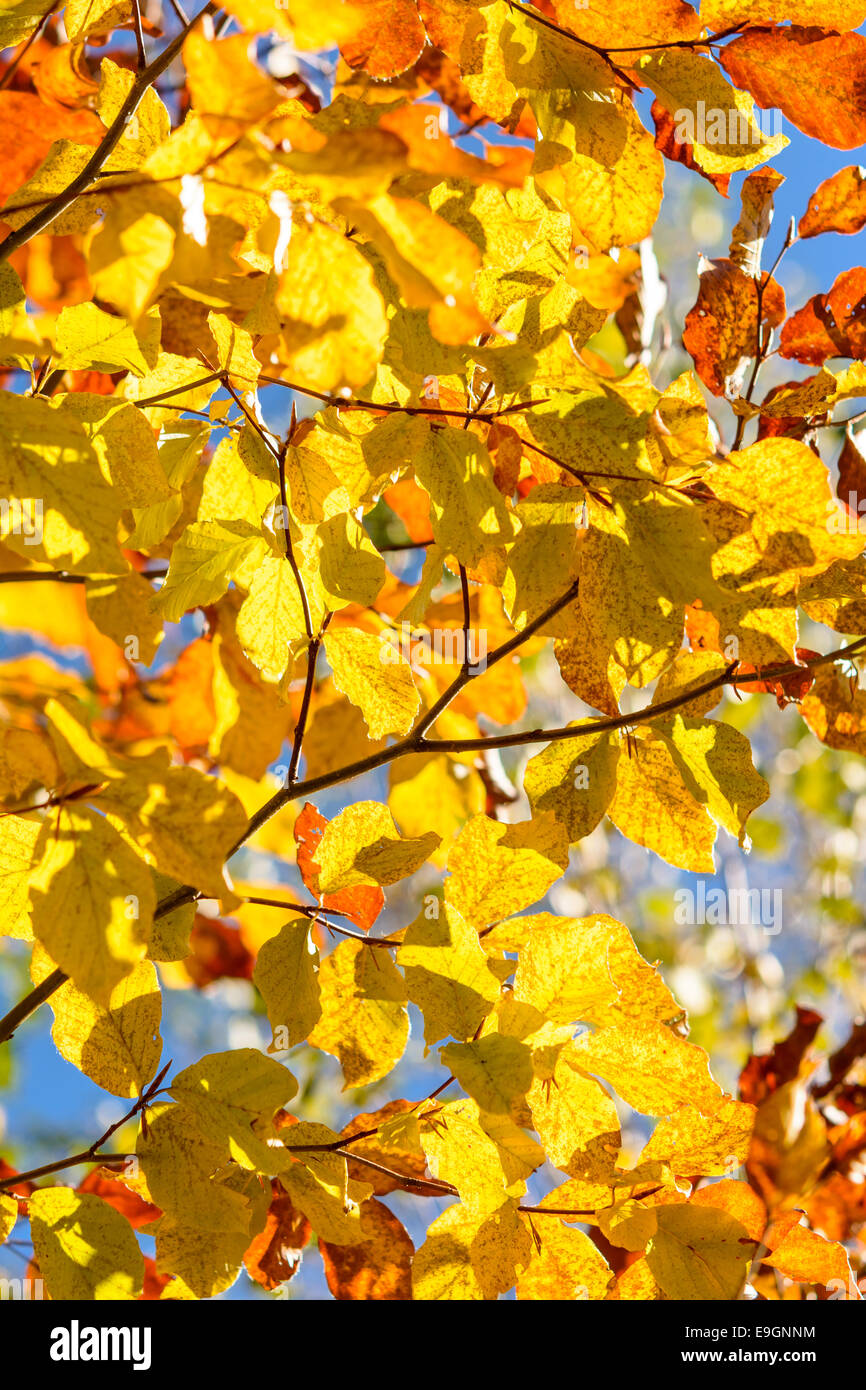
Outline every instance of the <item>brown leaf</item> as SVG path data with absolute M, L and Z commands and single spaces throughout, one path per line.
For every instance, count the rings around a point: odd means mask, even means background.
M 423 1152 L 414 1152 L 385 1143 L 377 1134 L 349 1146 L 348 1152 L 357 1154 L 418 1182 L 424 1179 L 426 1172 L 426 1159 Z M 377 1111 L 359 1114 L 344 1127 L 342 1135 L 347 1137 L 374 1129 L 392 1117 L 413 1110 L 417 1104 L 404 1099 L 397 1099 L 387 1103 Z M 372 1185 L 375 1196 L 383 1196 L 401 1188 L 399 1180 L 348 1158 L 348 1178 Z M 429 1195 L 439 1195 L 439 1190 L 431 1187 L 427 1191 Z M 415 1192 L 422 1192 L 421 1187 L 414 1187 Z
M 784 437 L 805 440 L 814 430 L 815 418 L 810 419 L 802 415 L 792 416 L 776 417 L 762 413 L 758 421 L 758 432 L 757 436 L 758 440 L 774 437 Z M 801 381 L 789 381 L 773 387 L 767 392 L 761 407 L 770 405 L 782 392 L 801 388 L 809 384 L 815 377 L 811 377 Z M 816 418 L 821 419 L 826 418 L 826 414 Z
M 807 239 L 828 231 L 846 234 L 858 233 L 866 224 L 866 173 L 861 166 L 854 165 L 842 169 L 820 184 L 811 197 L 806 211 L 799 223 L 798 231 L 801 238 Z
M 828 1058 L 829 1076 L 826 1082 L 814 1088 L 813 1094 L 817 1097 L 827 1095 L 844 1082 L 849 1072 L 862 1058 L 866 1057 L 866 1022 L 854 1023 L 847 1041 Z M 866 1115 L 861 1117 L 864 1123 L 864 1147 L 866 1147 Z
M 191 954 L 183 960 L 183 965 L 197 989 L 201 989 L 222 978 L 251 979 L 255 962 L 254 958 L 244 943 L 238 927 L 197 914 L 190 935 Z
M 739 393 L 750 361 L 758 352 L 758 283 L 728 259 L 711 261 L 701 275 L 698 299 L 686 319 L 683 343 L 692 356 L 701 379 L 715 396 L 736 397 Z M 785 318 L 785 295 L 780 285 L 765 274 L 762 281 L 761 326 L 777 327 Z
M 862 78 L 866 59 L 866 37 L 856 33 L 835 34 L 816 27 L 753 28 L 721 49 L 720 62 L 736 86 L 750 91 L 762 109 L 779 108 L 800 130 L 834 148 L 852 149 L 866 143 L 866 84 Z
M 736 676 L 760 674 L 765 678 L 757 682 L 749 681 L 743 682 L 743 689 L 750 693 L 766 693 L 775 695 L 779 708 L 785 708 L 788 703 L 801 701 L 811 688 L 815 678 L 814 673 L 807 669 L 782 676 L 774 676 L 775 666 L 757 667 L 741 662 L 737 667 Z M 796 648 L 797 661 L 807 662 L 816 658 L 820 654 L 810 649 Z
M 822 1016 L 810 1009 L 796 1006 L 796 1025 L 787 1038 L 776 1044 L 770 1054 L 750 1057 L 739 1078 L 739 1093 L 741 1099 L 752 1104 L 758 1104 L 779 1087 L 797 1076 L 804 1056 L 811 1045 L 823 1021 Z
M 729 253 L 730 259 L 748 275 L 756 279 L 760 273 L 763 248 L 773 220 L 775 193 L 785 177 L 772 168 L 761 168 L 748 174 L 741 191 L 741 215 L 732 233 Z
M 837 496 L 852 515 L 852 523 L 856 528 L 861 514 L 861 503 L 866 508 L 866 461 L 852 435 L 847 430 L 838 463 L 839 475 L 836 491 Z
M 336 1300 L 408 1301 L 412 1299 L 411 1262 L 415 1252 L 413 1243 L 402 1224 L 385 1205 L 370 1198 L 361 1206 L 361 1228 L 365 1238 L 360 1242 L 345 1246 L 337 1246 L 320 1239 L 319 1243 L 328 1287 Z

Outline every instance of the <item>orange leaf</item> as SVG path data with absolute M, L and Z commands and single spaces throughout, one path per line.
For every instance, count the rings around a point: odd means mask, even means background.
M 337 1300 L 409 1301 L 412 1297 L 411 1268 L 414 1246 L 403 1225 L 385 1205 L 372 1198 L 363 1203 L 361 1210 L 361 1227 L 364 1237 L 361 1242 L 339 1247 L 320 1239 L 319 1246 L 329 1289 Z
M 360 20 L 360 26 L 340 48 L 343 56 L 352 68 L 362 68 L 374 78 L 390 78 L 406 70 L 416 61 L 425 45 L 426 35 L 413 0 L 351 0 L 351 8 Z
M 801 131 L 835 148 L 850 150 L 866 143 L 866 85 L 862 79 L 866 56 L 866 38 L 858 33 L 832 34 L 816 27 L 792 26 L 785 28 L 753 28 L 721 49 L 721 63 L 735 85 L 750 91 L 762 109 L 779 108 Z
M 272 1198 L 264 1230 L 253 1239 L 244 1256 L 244 1264 L 250 1277 L 267 1290 L 273 1290 L 293 1277 L 300 1265 L 302 1250 L 310 1240 L 312 1229 L 305 1216 L 295 1208 L 290 1197 L 275 1179 L 272 1183 Z
M 239 929 L 219 920 L 212 920 L 197 913 L 190 935 L 191 954 L 182 962 L 197 989 L 201 989 L 222 978 L 251 979 L 255 962 L 253 957 L 244 943 Z
M 856 267 L 841 273 L 829 293 L 816 295 L 784 324 L 779 351 L 782 357 L 818 366 L 831 357 L 866 358 L 866 267 Z
M 145 1200 L 125 1185 L 121 1177 L 113 1175 L 106 1168 L 94 1168 L 79 1184 L 76 1190 L 82 1193 L 89 1193 L 103 1199 L 129 1221 L 133 1228 L 137 1230 L 158 1219 L 162 1214 L 160 1208 Z
M 805 214 L 800 220 L 798 230 L 800 238 L 807 239 L 828 231 L 846 234 L 858 233 L 866 224 L 866 176 L 860 166 L 854 165 L 842 169 L 820 184 L 811 197 Z
M 36 94 L 14 91 L 2 91 L 0 95 L 0 126 L 8 132 L 15 132 L 14 139 L 6 138 L 0 147 L 0 198 L 3 202 L 31 177 L 48 153 L 53 141 L 63 139 L 95 147 L 105 133 L 105 128 L 96 115 L 88 111 L 72 111 L 47 105 Z
M 319 901 L 322 907 L 345 915 L 363 930 L 368 930 L 375 922 L 384 906 L 384 891 L 379 887 L 363 885 L 320 896 L 318 885 L 319 873 L 315 856 L 328 821 L 312 803 L 306 803 L 294 826 L 298 867 L 306 887 Z

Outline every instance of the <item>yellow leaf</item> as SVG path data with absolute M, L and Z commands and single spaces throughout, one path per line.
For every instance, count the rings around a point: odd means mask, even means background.
M 662 1161 L 668 1164 L 673 1172 L 684 1176 L 697 1173 L 708 1176 L 723 1176 L 747 1160 L 756 1114 L 754 1106 L 731 1099 L 724 1102 L 709 1114 L 702 1113 L 695 1105 L 685 1105 L 669 1116 L 659 1121 L 641 1154 L 641 1162 Z
M 320 1019 L 321 1012 L 318 950 L 310 949 L 309 922 L 306 918 L 295 918 L 285 923 L 275 936 L 264 942 L 258 953 L 252 981 L 262 996 L 274 1036 L 271 1050 L 278 1051 L 293 1046 L 307 1038 Z M 279 1045 L 281 1029 L 286 1037 L 282 1049 Z
M 64 22 L 70 42 L 78 42 L 91 34 L 108 33 L 131 19 L 133 12 L 133 0 L 69 0 L 64 8 Z
M 256 566 L 251 578 L 248 595 L 241 607 L 237 620 L 237 635 L 245 654 L 266 680 L 275 683 L 280 681 L 291 667 L 296 650 L 302 649 L 307 640 L 304 610 L 299 588 L 292 568 L 283 555 L 256 552 Z
M 422 754 L 408 756 L 392 763 L 390 773 L 389 806 L 402 833 L 411 836 L 422 834 L 427 829 L 433 829 L 441 838 L 441 846 L 431 854 L 431 862 L 441 868 L 446 861 L 449 843 L 458 829 L 471 817 L 482 812 L 486 803 L 486 794 L 481 777 L 474 769 L 462 767 L 444 755 Z
M 105 168 L 126 170 L 142 164 L 152 152 L 165 142 L 169 135 L 171 127 L 169 112 L 151 85 L 145 92 L 134 113 L 126 124 L 122 135 L 106 163 Z M 106 127 L 111 125 L 120 111 L 135 83 L 135 73 L 106 57 L 102 59 L 100 70 L 100 87 L 97 95 L 96 110 Z
M 743 845 L 746 841 L 745 826 L 750 813 L 770 797 L 770 787 L 752 766 L 750 745 L 744 735 L 729 725 L 709 720 L 685 719 L 677 713 L 665 737 L 670 746 L 673 758 L 683 775 L 683 779 L 696 800 L 704 804 L 714 819 Z
M 144 1262 L 132 1229 L 127 1219 L 97 1195 L 77 1193 L 68 1188 L 56 1187 L 35 1191 L 28 1200 L 34 1254 L 51 1300 L 135 1300 L 141 1292 L 144 1274 Z
M 422 865 L 439 842 L 439 837 L 431 831 L 416 839 L 404 839 L 399 836 L 388 808 L 380 803 L 366 801 L 349 806 L 328 823 L 316 852 L 315 861 L 320 870 L 319 886 L 322 893 L 331 893 L 361 885 L 376 885 L 387 886 L 413 874 Z
M 615 794 L 621 743 L 617 734 L 589 734 L 585 736 L 553 742 L 528 762 L 524 775 L 524 787 L 534 813 L 551 813 L 564 828 L 571 844 L 591 833 L 601 821 Z
M 654 1277 L 669 1298 L 686 1301 L 736 1300 L 742 1290 L 755 1249 L 744 1227 L 724 1211 L 687 1204 L 659 1207 L 655 1209 L 656 1231 L 647 1249 L 647 1264 Z
M 685 782 L 668 740 L 650 730 L 640 729 L 632 739 L 626 754 L 621 754 L 617 770 L 617 789 L 608 811 L 611 821 L 628 838 L 658 854 L 673 866 L 699 872 L 714 872 L 713 846 L 716 838 L 716 827 L 702 802 Z
M 143 759 L 138 767 L 131 766 L 124 777 L 112 781 L 98 794 L 97 801 L 127 827 L 142 855 L 165 875 L 184 883 L 191 883 L 213 897 L 224 897 L 226 890 L 224 863 L 247 828 L 247 816 L 238 798 L 216 779 L 189 767 L 167 767 L 158 760 L 148 766 Z
M 32 878 L 32 931 L 59 968 L 72 979 L 78 989 L 108 1007 L 115 987 L 144 957 L 156 897 L 149 869 L 130 845 L 102 816 L 89 807 L 74 804 L 63 807 L 43 825 L 43 857 Z
M 42 827 L 41 819 L 35 815 L 26 817 L 5 815 L 0 822 L 0 935 L 32 939 L 29 921 L 29 887 L 32 873 L 38 862 L 36 848 Z
M 639 59 L 637 69 L 659 100 L 675 118 L 677 139 L 691 147 L 696 164 L 709 175 L 724 175 L 753 169 L 773 158 L 789 145 L 789 139 L 780 133 L 768 136 L 755 112 L 754 97 L 729 85 L 717 64 L 710 58 L 683 48 L 673 48 L 645 55 Z
M 227 374 L 242 391 L 253 389 L 258 380 L 260 365 L 252 354 L 252 338 L 248 331 L 232 322 L 226 315 L 210 312 L 208 316 L 208 326 L 218 346 L 218 363 L 221 370 Z
M 324 642 L 327 659 L 332 668 L 334 684 L 363 714 L 371 739 L 378 739 L 390 734 L 401 736 L 409 732 L 420 705 L 420 695 L 415 685 L 410 664 L 404 661 L 398 649 L 389 639 L 387 630 L 378 636 L 355 628 L 339 628 L 325 635 Z
M 269 113 L 283 98 L 282 90 L 251 59 L 250 39 L 240 33 L 215 41 L 200 31 L 194 30 L 184 40 L 183 57 L 193 106 L 222 131 L 234 123 L 242 130 L 247 123 L 258 121 Z M 275 28 L 277 16 L 272 15 L 266 28 Z
M 178 1073 L 171 1085 L 169 1094 L 194 1116 L 197 1125 L 208 1140 L 225 1146 L 225 1153 L 244 1169 L 276 1173 L 284 1164 L 277 1149 L 269 1147 L 255 1133 L 254 1122 L 262 1124 L 270 1121 L 274 1111 L 296 1095 L 298 1086 L 294 1076 L 278 1062 L 251 1048 L 243 1048 L 234 1051 L 210 1054 Z
M 186 527 L 172 551 L 169 573 L 154 600 L 155 606 L 169 623 L 178 621 L 189 608 L 211 604 L 225 593 L 232 579 L 242 582 L 245 575 L 256 575 L 266 557 L 267 545 L 259 530 L 247 522 L 214 520 L 194 523 Z
M 597 1025 L 671 1019 L 680 1010 L 657 971 L 641 957 L 626 926 L 601 913 L 583 919 L 539 915 L 520 955 L 514 986 L 514 1000 L 533 1006 L 540 1016 L 558 1024 L 583 1020 Z
M 526 822 L 504 824 L 484 815 L 475 816 L 463 829 L 449 854 L 448 865 L 450 876 L 445 883 L 445 898 L 470 926 L 480 929 L 538 901 L 562 875 L 568 864 L 568 847 L 566 833 L 550 816 L 540 815 Z
M 625 1024 L 613 1024 L 575 1040 L 571 1054 L 572 1062 L 586 1071 L 604 1077 L 629 1105 L 645 1114 L 662 1116 L 667 1115 L 688 1104 L 709 1112 L 715 1111 L 726 1097 L 710 1074 L 707 1054 L 700 1048 L 684 1040 L 659 1022 L 632 1022 Z
M 273 460 L 272 478 L 257 476 L 245 461 L 243 444 L 245 436 L 242 431 L 240 438 L 228 437 L 221 440 L 207 468 L 205 475 L 196 519 L 200 522 L 245 522 L 258 529 L 261 525 L 263 516 L 278 494 L 277 462 Z
M 254 1175 L 234 1170 L 207 1184 L 213 1199 L 210 1222 L 204 1227 L 191 1220 L 185 1207 L 176 1215 L 165 1215 L 149 1229 L 156 1242 L 157 1272 L 177 1275 L 171 1286 L 173 1296 L 212 1298 L 232 1285 L 240 1272 L 244 1254 L 252 1239 L 264 1228 L 269 1204 L 269 1194 Z M 175 1292 L 178 1282 L 182 1287 Z
M 18 500 L 18 517 L 11 505 L 0 530 L 4 542 L 29 561 L 42 560 L 56 568 L 88 573 L 121 574 L 130 568 L 118 549 L 118 526 L 123 500 L 103 477 L 97 455 L 82 424 L 70 416 L 59 413 L 47 400 L 1 393 L 0 398 L 0 491 L 6 498 Z
M 501 1033 L 491 1033 L 468 1043 L 451 1043 L 440 1051 L 443 1066 L 454 1075 L 467 1094 L 485 1111 L 509 1114 L 519 1124 L 522 1107 L 520 1103 L 533 1082 L 532 1056 L 529 1048 L 517 1039 Z
M 164 635 L 163 622 L 153 610 L 153 592 L 151 584 L 134 571 L 127 575 L 99 580 L 87 580 L 85 586 L 88 616 L 101 633 L 108 637 L 135 661 L 147 667 L 151 664 Z
M 730 455 L 724 462 L 714 463 L 702 479 L 724 506 L 718 513 L 714 504 L 705 511 L 710 525 L 718 529 L 719 544 L 713 559 L 713 571 L 719 577 L 730 576 L 729 582 L 752 589 L 760 582 L 771 581 L 776 592 L 781 593 L 805 577 L 821 573 L 835 561 L 854 558 L 862 552 L 866 539 L 857 529 L 846 526 L 831 491 L 828 469 L 808 446 L 793 438 L 769 438 Z M 744 527 L 742 512 L 750 519 L 750 526 Z
M 367 382 L 382 357 L 387 326 L 383 301 L 374 283 L 371 267 L 354 245 L 334 229 L 314 221 L 311 226 L 303 222 L 294 226 L 288 256 L 288 268 L 281 274 L 276 300 L 283 322 L 279 353 L 287 375 L 318 391 L 335 392 L 345 388 L 358 389 Z
M 321 1146 L 339 1143 L 340 1136 L 322 1124 L 303 1122 L 291 1127 L 286 1139 L 286 1149 L 296 1154 L 296 1161 L 280 1174 L 280 1180 L 295 1205 L 304 1213 L 317 1235 L 334 1244 L 347 1245 L 360 1243 L 364 1239 L 359 1201 L 370 1195 L 369 1184 L 357 1184 L 349 1181 L 346 1158 L 339 1154 L 323 1150 Z M 302 1145 L 319 1146 L 319 1151 L 303 1151 Z
M 577 575 L 579 540 L 577 519 L 584 497 L 579 489 L 547 483 L 532 490 L 528 498 L 520 502 L 514 512 L 522 528 L 508 551 L 505 578 L 502 589 L 505 608 L 515 628 L 521 630 L 564 594 Z M 555 618 L 543 631 L 558 632 Z
M 416 1301 L 475 1301 L 494 1300 L 513 1286 L 519 1272 L 529 1261 L 531 1243 L 529 1233 L 522 1224 L 515 1203 L 503 1202 L 499 1208 L 489 1213 L 474 1213 L 457 1204 L 447 1209 L 429 1225 L 425 1241 L 414 1257 L 412 1270 L 413 1296 Z
M 604 1300 L 615 1277 L 601 1253 L 587 1235 L 564 1224 L 555 1218 L 538 1222 L 541 1249 L 533 1252 L 532 1258 L 517 1283 L 517 1299 L 546 1301 Z
M 551 1163 L 572 1176 L 592 1180 L 603 1180 L 612 1167 L 620 1147 L 620 1127 L 616 1107 L 611 1097 L 596 1079 L 579 1074 L 570 1063 L 573 1056 L 568 1045 L 560 1055 L 552 1078 L 535 1080 L 528 1097 L 534 1127 Z
M 150 961 L 143 961 L 113 988 L 105 1008 L 67 981 L 51 995 L 50 1003 L 54 1016 L 52 1038 L 61 1055 L 106 1091 L 127 1098 L 136 1098 L 156 1073 L 162 1048 L 159 1030 L 161 1015 L 161 997 L 155 968 Z M 53 970 L 54 964 L 37 945 L 30 968 L 36 985 Z
M 524 1195 L 527 1177 L 543 1159 L 543 1151 L 536 1145 L 534 1159 L 528 1161 L 491 1137 L 482 1125 L 483 1114 L 472 1100 L 461 1099 L 444 1105 L 422 1121 L 421 1140 L 432 1176 L 457 1188 L 464 1207 L 468 1212 L 492 1213 L 509 1197 L 519 1198 Z M 499 1116 L 500 1129 L 511 1125 L 506 1116 Z
M 13 1231 L 18 1216 L 18 1203 L 16 1199 L 5 1194 L 0 1194 L 0 1246 L 6 1241 Z
M 479 942 L 476 930 L 468 925 L 453 906 L 432 900 L 437 912 L 428 918 L 426 908 L 407 929 L 397 955 L 398 963 L 405 973 L 409 997 L 424 1014 L 424 1036 L 428 1045 L 448 1036 L 462 1041 L 472 1037 L 499 997 L 500 985 Z
M 415 460 L 415 476 L 430 496 L 433 533 L 438 545 L 468 567 L 475 567 L 486 552 L 511 540 L 515 529 L 514 519 L 494 482 L 492 461 L 484 444 L 472 433 L 448 427 L 429 434 L 423 448 Z
M 345 1089 L 370 1084 L 390 1072 L 403 1054 L 409 1035 L 409 1019 L 405 1008 L 406 994 L 403 977 L 394 965 L 388 952 L 374 950 L 362 942 L 344 940 L 323 961 L 320 969 L 321 1017 L 309 1035 L 310 1044 L 338 1057 L 343 1072 Z
M 99 371 L 115 371 L 121 367 L 143 377 L 155 367 L 158 355 L 160 322 L 158 311 L 151 314 L 135 329 L 125 318 L 109 314 L 92 303 L 88 302 L 71 307 L 64 307 L 58 317 L 55 340 L 58 365 L 71 370 L 87 368 Z

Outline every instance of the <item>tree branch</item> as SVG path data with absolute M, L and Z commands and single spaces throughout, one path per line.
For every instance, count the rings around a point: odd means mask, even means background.
M 171 1059 L 144 1089 L 128 1112 L 115 1122 L 87 1149 L 67 1157 L 0 1180 L 0 1192 L 10 1190 L 24 1183 L 71 1167 L 93 1162 L 102 1163 L 113 1158 L 125 1158 L 127 1155 L 104 1155 L 98 1152 L 119 1128 L 148 1106 L 160 1089 L 163 1080 L 172 1065 Z
M 469 680 L 478 677 L 477 669 L 464 676 L 463 670 L 403 740 L 342 768 L 279 789 L 251 817 L 244 832 L 230 851 L 229 858 L 286 804 L 349 781 L 412 753 L 464 752 L 556 742 L 623 729 L 652 722 L 711 692 L 730 686 L 734 688 L 762 682 L 767 679 L 780 680 L 848 658 L 866 649 L 866 635 L 851 643 L 803 663 L 793 663 L 738 675 L 737 663 L 705 682 L 687 689 L 659 704 L 650 704 L 632 713 L 581 721 L 569 726 L 466 739 L 428 739 L 426 732 Z M 0 1020 L 0 1043 L 8 1040 L 18 1026 L 68 978 L 58 969 Z M 505 658 L 576 598 L 577 584 L 573 586 L 520 632 L 499 646 L 489 657 L 485 669 Z M 180 886 L 156 905 L 154 920 L 201 898 L 201 892 L 190 885 Z
M 180 51 L 189 32 L 203 16 L 216 14 L 220 7 L 214 0 L 209 0 L 203 9 L 166 47 L 159 56 L 137 74 L 129 93 L 110 127 L 79 175 L 60 193 L 51 199 L 17 230 L 10 233 L 0 245 L 0 261 L 5 261 L 21 247 L 46 228 L 83 193 L 102 170 L 105 163 L 118 144 L 147 91 L 168 67 Z

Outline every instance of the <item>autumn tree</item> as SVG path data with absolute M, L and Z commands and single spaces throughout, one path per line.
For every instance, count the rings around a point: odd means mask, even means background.
M 602 823 L 688 873 L 712 873 L 718 830 L 745 845 L 748 819 L 770 792 L 722 698 L 747 691 L 798 711 L 828 748 L 866 752 L 866 696 L 851 677 L 866 649 L 864 456 L 835 426 L 866 392 L 866 269 L 855 268 L 791 313 L 776 271 L 796 240 L 866 227 L 863 171 L 851 166 L 822 184 L 789 230 L 771 238 L 777 155 L 788 143 L 767 112 L 839 150 L 866 144 L 866 0 L 630 0 L 285 0 L 225 0 L 188 17 L 176 0 L 16 0 L 3 6 L 0 311 L 0 602 L 5 625 L 37 633 L 42 654 L 0 664 L 0 925 L 29 949 L 30 987 L 0 1022 L 5 1048 L 48 1006 L 57 1051 L 129 1111 L 102 1136 L 80 1116 L 81 1150 L 24 1171 L 0 1167 L 0 1235 L 30 1227 L 32 1266 L 52 1299 L 210 1299 L 246 1272 L 266 1290 L 283 1290 L 314 1238 L 336 1299 L 704 1300 L 778 1297 L 783 1276 L 822 1298 L 857 1298 L 866 1210 L 851 1171 L 866 1143 L 863 1025 L 816 1070 L 817 1015 L 802 1009 L 790 1037 L 746 1064 L 737 1097 L 723 1091 L 669 986 L 617 916 L 566 917 L 538 909 L 579 843 Z M 694 364 L 664 383 L 648 266 L 668 161 L 727 196 L 732 176 L 747 174 L 728 257 L 703 263 L 695 307 L 674 330 Z M 181 963 L 198 986 L 225 976 L 251 979 L 272 1034 L 271 1046 L 214 1052 L 180 1068 L 162 1055 L 160 981 Z M 447 1079 L 356 1114 L 339 1133 L 305 1113 L 294 1062 L 317 1050 L 339 1060 L 346 1092 L 387 1082 L 420 1018 L 424 1045 Z M 561 728 L 531 725 L 532 691 L 555 677 L 575 713 Z M 396 1193 L 435 1210 L 418 1249 L 387 1199 Z M 621 1152 L 621 1117 L 629 1108 L 654 1123 L 636 1160 Z M 822 651 L 799 645 L 803 616 L 831 634 Z M 792 380 L 762 388 L 769 356 L 791 364 Z M 332 54 L 333 81 L 316 84 L 306 54 Z M 611 325 L 624 345 L 624 367 L 604 354 Z M 413 909 L 382 931 L 388 897 Z M 64 644 L 86 653 L 74 670 L 57 658 Z M 156 1259 L 144 1258 L 136 1232 L 156 1238 Z

